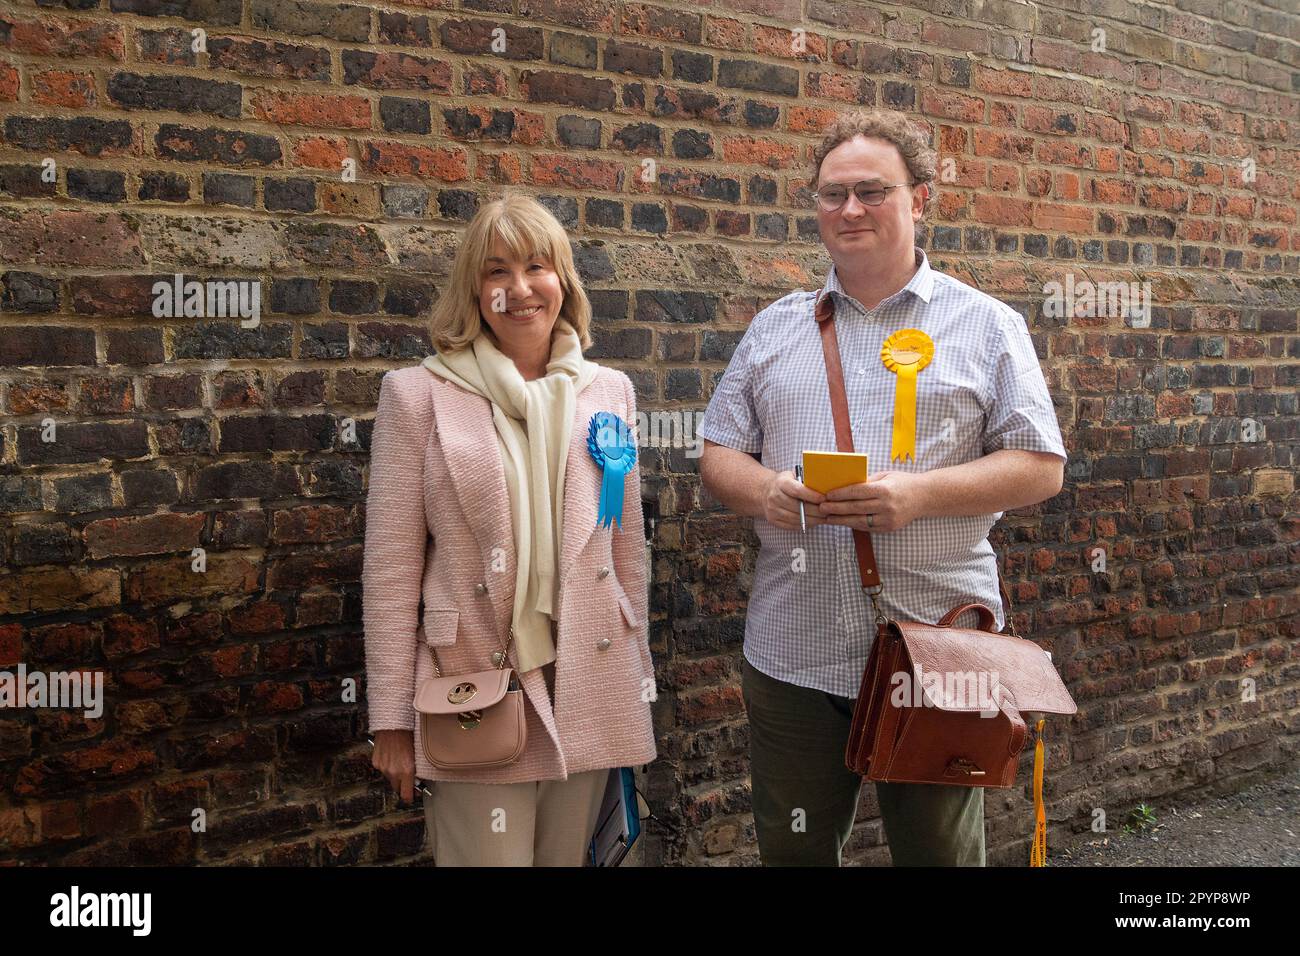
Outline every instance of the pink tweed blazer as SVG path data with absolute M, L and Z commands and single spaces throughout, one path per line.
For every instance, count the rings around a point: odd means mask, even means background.
M 416 733 L 415 687 L 433 672 L 426 642 L 436 647 L 444 675 L 485 670 L 510 631 L 517 560 L 504 471 L 488 401 L 416 366 L 388 372 L 383 378 L 372 436 L 363 573 L 363 612 L 370 730 L 401 729 Z M 612 411 L 634 426 L 636 413 L 634 390 L 625 373 L 605 367 L 578 396 L 566 467 L 553 710 L 541 668 L 520 675 L 526 701 L 527 749 L 514 764 L 475 772 L 434 769 L 415 738 L 416 772 L 422 779 L 501 783 L 557 779 L 588 770 L 648 763 L 657 757 L 649 703 L 655 695 L 647 625 L 647 580 L 639 466 L 625 476 L 622 528 L 596 528 L 602 472 L 586 449 L 589 420 L 598 411 Z

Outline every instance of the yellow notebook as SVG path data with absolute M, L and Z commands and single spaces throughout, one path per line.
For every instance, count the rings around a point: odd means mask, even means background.
M 804 486 L 823 494 L 835 489 L 848 485 L 866 482 L 868 473 L 868 462 L 866 453 L 853 453 L 812 451 L 804 450 L 803 455 Z

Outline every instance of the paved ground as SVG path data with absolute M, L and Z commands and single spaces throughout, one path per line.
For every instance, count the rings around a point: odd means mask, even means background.
M 1204 798 L 1194 803 L 1163 804 L 1155 809 L 1156 824 L 1145 833 L 1123 833 L 1114 823 L 1110 832 L 1056 854 L 1049 849 L 1049 866 L 1300 866 L 1300 767 L 1232 795 Z

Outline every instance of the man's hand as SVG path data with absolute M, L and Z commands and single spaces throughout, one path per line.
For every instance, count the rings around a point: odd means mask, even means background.
M 827 524 L 846 526 L 871 532 L 888 532 L 900 530 L 924 514 L 927 485 L 923 474 L 884 471 L 868 477 L 868 482 L 845 486 L 828 492 L 820 508 Z
M 807 527 L 812 527 L 826 522 L 819 504 L 826 500 L 826 496 L 807 487 L 796 479 L 792 471 L 772 472 L 763 497 L 763 517 L 772 524 L 787 530 L 801 530 L 799 500 L 805 501 L 804 507 Z

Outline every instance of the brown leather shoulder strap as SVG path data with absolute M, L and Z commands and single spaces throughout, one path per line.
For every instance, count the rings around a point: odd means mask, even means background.
M 836 441 L 837 451 L 850 453 L 854 451 L 844 378 L 834 325 L 834 308 L 830 301 L 830 294 L 825 294 L 818 304 L 816 315 L 818 320 L 825 362 Z M 881 584 L 871 538 L 868 532 L 853 528 L 853 534 L 862 587 L 874 587 Z

